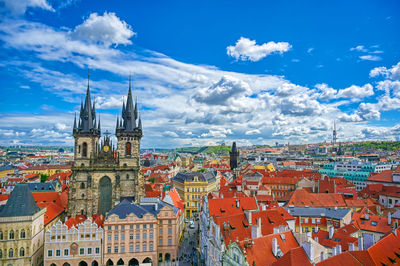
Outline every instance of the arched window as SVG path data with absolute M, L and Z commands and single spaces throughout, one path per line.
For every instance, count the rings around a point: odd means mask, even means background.
M 8 256 L 9 258 L 13 258 L 14 252 L 13 254 L 13 249 L 10 249 L 9 252 Z
M 127 174 L 126 177 L 127 181 L 129 178 L 129 174 Z
M 80 155 L 81 151 L 81 145 L 78 145 L 78 152 Z
M 85 157 L 87 157 L 87 147 L 88 149 L 87 144 L 85 141 L 82 146 L 83 146 L 82 156 Z
M 131 155 L 131 144 L 132 143 L 128 142 L 126 144 L 126 155 L 129 156 Z
M 25 231 L 23 228 L 20 233 L 20 238 L 24 239 L 26 236 Z
M 20 248 L 19 255 L 20 257 L 24 257 L 25 255 L 25 253 L 24 248 Z
M 14 239 L 14 232 L 12 229 L 9 234 L 9 239 Z
M 2 250 L 0 248 L 0 258 L 4 257 L 2 255 Z
M 85 183 L 83 181 L 80 186 L 81 189 L 85 189 Z
M 0 231 L 0 240 L 3 240 L 3 233 L 4 232 Z

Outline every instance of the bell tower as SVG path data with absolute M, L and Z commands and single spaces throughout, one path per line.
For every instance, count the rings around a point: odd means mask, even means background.
M 126 104 L 123 101 L 122 114 L 121 119 L 117 118 L 116 134 L 118 141 L 118 155 L 120 167 L 140 167 L 140 141 L 142 137 L 142 126 L 141 119 L 138 114 L 137 102 L 136 100 L 134 105 L 133 102 L 131 88 L 131 77 L 129 80 L 129 89 Z
M 96 121 L 95 103 L 92 104 L 90 93 L 89 82 L 89 74 L 88 76 L 88 83 L 86 95 L 84 105 L 81 101 L 81 107 L 79 117 L 77 122 L 76 115 L 74 120 L 73 135 L 75 139 L 74 159 L 76 167 L 82 167 L 89 166 L 90 162 L 90 159 L 96 157 L 98 153 L 99 139 L 101 134 L 100 127 L 100 119 Z

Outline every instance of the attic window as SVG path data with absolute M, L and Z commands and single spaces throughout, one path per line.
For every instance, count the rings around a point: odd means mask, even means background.
M 376 226 L 377 226 L 377 222 L 375 221 L 371 221 L 371 225 Z
M 220 211 L 221 213 L 225 213 L 225 210 L 221 208 Z
M 342 239 L 334 238 L 335 243 L 336 242 L 340 242 L 341 240 Z
M 282 241 L 286 241 L 285 236 L 286 235 L 282 234 L 280 236 L 282 240 Z

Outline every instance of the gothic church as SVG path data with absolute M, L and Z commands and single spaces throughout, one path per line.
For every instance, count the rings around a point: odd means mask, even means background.
M 75 141 L 74 148 L 74 164 L 70 181 L 68 215 L 74 216 L 79 214 L 83 214 L 88 216 L 96 213 L 104 215 L 124 198 L 138 202 L 144 195 L 144 178 L 141 170 L 140 161 L 140 142 L 142 135 L 142 128 L 141 119 L 138 114 L 137 102 L 132 100 L 131 81 L 129 81 L 129 88 L 127 101 L 123 103 L 121 119 L 117 118 L 116 129 L 116 136 L 118 141 L 116 150 L 107 134 L 101 139 L 101 134 L 100 117 L 96 119 L 95 103 L 91 101 L 89 81 L 84 105 L 82 102 L 79 118 L 74 120 L 73 134 Z

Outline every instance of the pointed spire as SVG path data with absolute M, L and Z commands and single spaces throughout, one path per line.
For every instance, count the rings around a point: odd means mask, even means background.
M 82 125 L 82 131 L 85 132 L 89 132 L 94 129 L 93 125 L 95 118 L 94 114 L 94 110 L 92 108 L 90 92 L 89 83 L 89 72 L 88 74 L 88 85 L 86 94 L 85 101 L 81 115 Z
M 134 114 L 135 120 L 138 118 L 138 111 L 137 100 L 137 96 L 135 102 Z
M 129 87 L 127 100 L 126 105 L 123 102 L 122 115 L 124 126 L 124 130 L 129 131 L 133 131 L 136 125 L 135 126 L 136 121 L 135 112 L 134 110 L 132 96 L 131 83 L 128 84 L 130 84 Z
M 100 115 L 99 113 L 98 122 L 99 120 L 98 125 L 98 131 L 99 133 L 101 129 L 100 120 Z
M 73 127 L 73 131 L 74 133 L 77 129 L 76 117 L 76 113 L 75 112 L 74 123 Z
M 117 116 L 116 128 L 116 132 L 119 128 L 119 116 Z
M 140 115 L 139 116 L 138 127 L 141 131 L 142 129 L 142 123 Z

